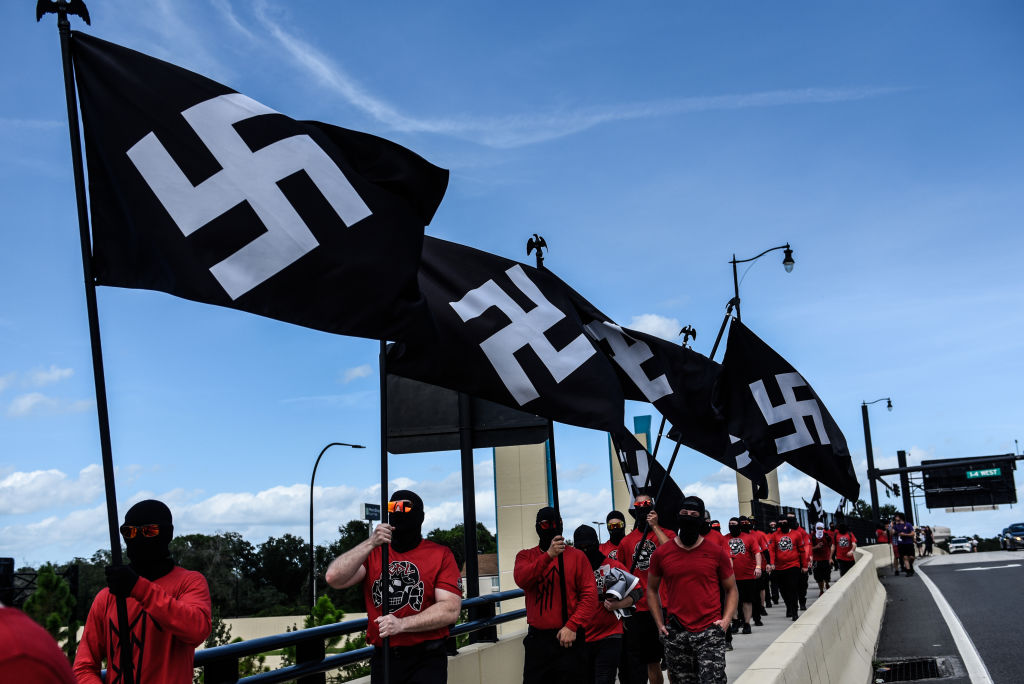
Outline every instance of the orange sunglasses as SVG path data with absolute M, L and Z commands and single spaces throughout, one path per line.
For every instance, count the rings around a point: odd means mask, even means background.
M 124 524 L 119 528 L 122 536 L 126 539 L 134 539 L 140 532 L 143 537 L 150 538 L 158 536 L 160 532 L 160 526 L 157 524 L 150 524 L 138 526 Z
M 413 512 L 413 502 L 406 500 L 400 500 L 398 501 L 392 501 L 388 502 L 387 509 L 389 513 Z

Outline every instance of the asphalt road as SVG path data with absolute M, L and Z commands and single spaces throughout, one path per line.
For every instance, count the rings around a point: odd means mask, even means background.
M 1018 684 L 1024 680 L 1024 654 L 1021 647 L 1022 641 L 1021 619 L 1024 611 L 1024 551 L 1012 552 L 999 551 L 935 557 L 923 566 L 923 570 L 936 585 L 959 619 L 989 671 L 993 681 L 998 684 Z

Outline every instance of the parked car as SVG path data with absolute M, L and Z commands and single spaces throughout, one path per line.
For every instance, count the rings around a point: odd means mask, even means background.
M 949 553 L 951 554 L 959 552 L 971 552 L 972 548 L 971 539 L 966 537 L 953 537 L 949 543 Z
M 1016 550 L 1020 548 L 1024 548 L 1024 523 L 1014 523 L 1003 530 L 1000 536 L 1000 545 L 1003 550 Z

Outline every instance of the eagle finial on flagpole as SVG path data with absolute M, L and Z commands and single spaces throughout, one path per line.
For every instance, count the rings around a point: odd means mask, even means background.
M 37 22 L 41 20 L 44 15 L 48 13 L 54 13 L 58 14 L 58 18 L 65 17 L 69 14 L 79 16 L 87 25 L 91 25 L 90 17 L 86 6 L 83 0 L 37 0 L 36 11 Z
M 548 249 L 548 247 L 544 238 L 535 233 L 532 238 L 528 239 L 527 246 L 527 254 L 528 256 L 536 249 L 537 268 L 543 268 L 543 250 Z

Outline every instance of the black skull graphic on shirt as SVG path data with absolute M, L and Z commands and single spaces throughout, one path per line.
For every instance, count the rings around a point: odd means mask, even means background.
M 388 608 L 390 613 L 394 613 L 407 604 L 415 611 L 421 611 L 424 594 L 424 583 L 420 579 L 420 574 L 416 565 L 409 561 L 404 560 L 391 562 L 389 566 L 389 575 Z M 383 598 L 381 588 L 381 582 L 379 578 L 373 582 L 371 593 L 374 606 L 381 606 Z
M 838 540 L 838 546 L 841 547 L 846 548 L 850 546 L 850 541 L 848 537 L 840 537 Z
M 793 549 L 793 544 L 792 539 L 788 536 L 783 536 L 779 538 L 777 544 L 778 550 L 783 551 L 788 551 Z
M 639 570 L 645 570 L 649 569 L 651 557 L 657 547 L 655 542 L 650 539 L 645 539 L 642 544 L 638 544 L 638 550 L 634 551 L 637 558 L 635 568 Z

